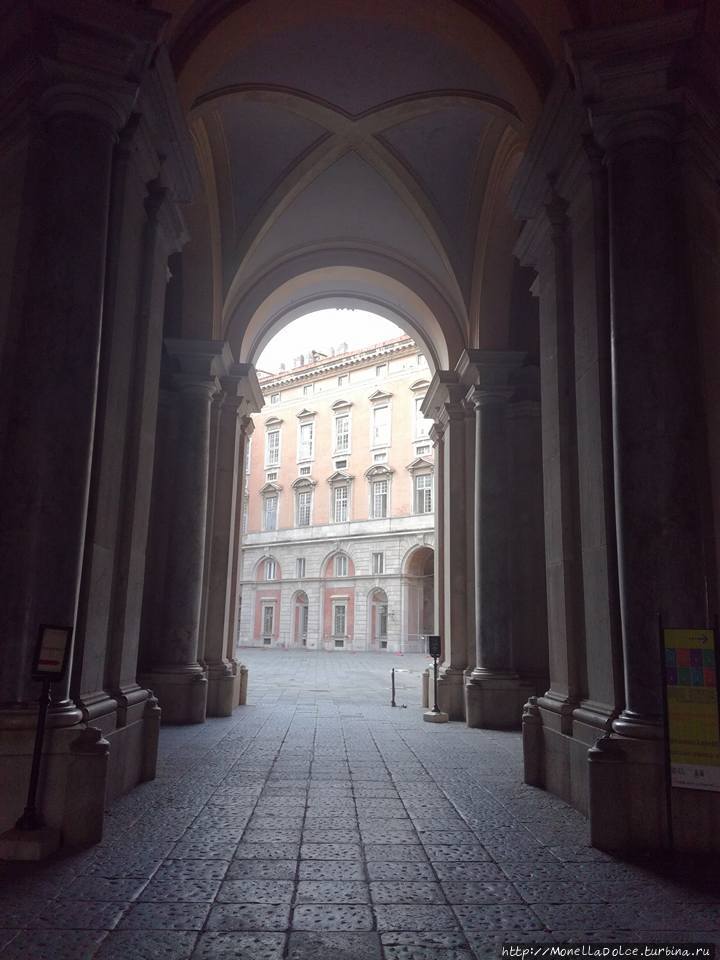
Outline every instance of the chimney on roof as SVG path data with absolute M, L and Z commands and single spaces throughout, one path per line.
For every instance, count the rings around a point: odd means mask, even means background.
M 339 353 L 343 353 L 347 352 L 348 348 L 348 346 L 347 342 L 342 342 L 339 344 L 338 351 Z

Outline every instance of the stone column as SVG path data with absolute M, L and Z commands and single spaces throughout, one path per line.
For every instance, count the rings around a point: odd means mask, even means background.
M 3 386 L 9 398 L 3 447 L 0 453 L 0 489 L 3 505 L 0 514 L 0 648 L 4 662 L 0 674 L 0 702 L 12 712 L 11 725 L 33 725 L 38 686 L 30 680 L 30 664 L 40 624 L 75 625 L 86 518 L 94 423 L 105 274 L 112 159 L 117 132 L 124 123 L 132 100 L 129 94 L 61 82 L 49 87 L 40 98 L 41 120 L 31 147 L 34 176 L 31 216 L 35 221 L 27 258 L 31 265 L 25 290 L 13 373 Z M 55 685 L 52 724 L 76 724 L 81 716 L 69 696 L 70 677 Z
M 436 509 L 443 512 L 441 533 L 435 549 L 442 543 L 442 564 L 440 574 L 443 607 L 440 633 L 444 638 L 444 657 L 438 685 L 438 706 L 453 720 L 463 720 L 465 716 L 464 691 L 464 672 L 467 666 L 467 633 L 466 610 L 467 597 L 465 571 L 466 532 L 465 445 L 465 412 L 462 405 L 464 390 L 455 372 L 439 371 L 433 379 L 424 402 L 424 411 L 440 423 L 443 433 L 442 480 L 442 499 L 437 498 Z
M 255 410 L 252 386 L 247 377 L 248 367 L 237 365 L 221 381 L 223 395 L 218 412 L 217 441 L 214 487 L 213 527 L 210 537 L 210 561 L 205 642 L 205 657 L 208 673 L 208 714 L 214 716 L 229 716 L 238 700 L 237 679 L 238 673 L 231 634 L 236 623 L 236 614 L 232 617 L 231 610 L 236 601 L 236 587 L 233 582 L 237 575 L 235 560 L 240 531 L 243 478 L 243 452 L 241 416 L 247 408 Z
M 180 369 L 174 377 L 178 392 L 178 432 L 174 468 L 174 506 L 169 533 L 163 597 L 162 623 L 159 636 L 152 641 L 151 670 L 142 676 L 142 682 L 152 688 L 160 703 L 163 721 L 167 723 L 196 723 L 205 720 L 207 695 L 207 676 L 198 661 L 198 649 L 206 531 L 210 419 L 210 404 L 219 387 L 218 375 L 226 371 L 229 359 L 221 343 L 171 340 L 165 343 Z
M 476 653 L 476 665 L 466 683 L 467 724 L 474 727 L 519 727 L 524 703 L 533 689 L 521 682 L 515 669 L 511 637 L 509 557 L 509 486 L 506 420 L 506 406 L 514 391 L 509 375 L 522 363 L 524 354 L 494 351 L 469 351 L 468 359 L 477 381 L 470 394 L 475 410 L 475 520 L 474 524 Z
M 239 624 L 240 582 L 242 575 L 242 542 L 243 532 L 242 527 L 245 498 L 245 464 L 247 444 L 254 430 L 254 425 L 250 415 L 242 415 L 239 424 L 239 434 L 236 488 L 228 587 L 229 593 L 225 614 L 225 656 L 232 666 L 234 677 L 234 705 L 242 705 L 246 704 L 248 676 L 248 668 L 238 660 L 236 654 L 238 643 Z
M 431 428 L 430 435 L 434 450 L 435 512 L 434 519 L 435 525 L 434 570 L 434 628 L 436 633 L 442 636 L 444 625 L 444 598 L 443 581 L 444 559 L 444 427 L 437 421 Z M 443 663 L 445 656 L 445 647 L 442 639 Z

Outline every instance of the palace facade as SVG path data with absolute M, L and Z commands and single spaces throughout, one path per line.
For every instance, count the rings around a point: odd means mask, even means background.
M 350 650 L 420 651 L 425 647 L 424 635 L 433 631 L 433 552 L 434 538 L 433 447 L 421 408 L 429 383 L 428 363 L 412 339 L 403 335 L 394 340 L 348 352 L 344 343 L 329 355 L 315 352 L 296 358 L 290 370 L 259 377 L 266 406 L 253 418 L 255 429 L 247 445 L 239 644 Z

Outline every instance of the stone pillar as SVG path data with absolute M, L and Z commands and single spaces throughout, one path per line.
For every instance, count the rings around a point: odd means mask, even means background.
M 436 544 L 436 550 L 442 542 L 442 564 L 440 571 L 443 616 L 441 634 L 444 638 L 444 657 L 438 684 L 438 706 L 453 720 L 465 720 L 464 689 L 464 672 L 467 666 L 467 642 L 465 557 L 467 532 L 465 476 L 465 412 L 462 405 L 464 390 L 455 372 L 439 371 L 433 378 L 423 405 L 425 413 L 438 421 L 443 432 L 442 478 L 442 499 L 437 498 L 436 509 L 443 512 L 441 533 Z
M 443 656 L 442 663 L 445 658 L 445 647 L 443 635 L 444 623 L 444 591 L 443 587 L 444 553 L 444 427 L 437 421 L 431 428 L 430 435 L 434 450 L 435 512 L 434 518 L 435 526 L 434 567 L 433 571 L 434 577 L 433 587 L 434 591 L 434 631 L 441 636 Z
M 208 485 L 210 410 L 211 399 L 219 389 L 218 375 L 224 374 L 229 362 L 226 348 L 214 342 L 169 340 L 165 345 L 180 369 L 174 377 L 178 392 L 178 432 L 173 474 L 174 484 L 174 504 L 169 533 L 163 596 L 162 623 L 159 635 L 152 640 L 151 668 L 141 679 L 157 696 L 165 723 L 196 723 L 205 720 L 207 696 L 207 676 L 198 661 L 198 648 L 205 546 Z
M 466 655 L 465 682 L 469 677 L 477 663 L 475 638 L 476 626 L 475 592 L 475 547 L 474 536 L 465 536 L 465 562 L 466 596 L 465 612 L 466 620 Z M 465 414 L 465 485 L 466 499 L 465 506 L 468 532 L 473 529 L 475 521 L 475 460 L 476 438 L 474 405 L 467 396 L 463 401 L 463 407 Z
M 468 725 L 474 727 L 519 727 L 524 703 L 533 689 L 521 682 L 514 665 L 510 612 L 511 606 L 509 564 L 509 487 L 506 412 L 507 403 L 514 391 L 509 375 L 522 363 L 524 355 L 505 351 L 468 351 L 467 362 L 475 374 L 476 384 L 469 394 L 475 409 L 475 517 L 474 521 L 476 665 L 467 681 L 465 693 Z
M 125 120 L 126 104 L 102 91 L 59 84 L 47 90 L 41 99 L 44 121 L 33 145 L 37 173 L 33 200 L 38 213 L 29 258 L 32 265 L 26 289 L 13 383 L 5 384 L 11 401 L 0 464 L 3 508 L 0 512 L 0 607 L 0 648 L 4 653 L 0 681 L 0 703 L 26 708 L 38 697 L 37 685 L 30 680 L 29 667 L 40 623 L 74 626 L 85 528 L 98 369 L 112 160 L 116 132 Z M 76 723 L 81 716 L 69 698 L 69 677 L 55 688 L 52 723 Z M 34 723 L 33 707 L 27 722 Z
M 248 677 L 248 668 L 237 659 L 236 653 L 238 645 L 241 594 L 240 581 L 242 577 L 242 562 L 243 512 L 245 500 L 245 466 L 247 445 L 254 430 L 254 425 L 250 415 L 244 415 L 240 418 L 239 427 L 238 460 L 234 515 L 229 573 L 229 596 L 226 608 L 225 639 L 225 656 L 232 666 L 234 677 L 234 705 L 242 705 L 246 703 Z M 258 404 L 258 410 L 263 402 L 261 395 Z
M 237 598 L 234 580 L 237 576 L 236 560 L 241 520 L 243 476 L 243 447 L 240 417 L 246 409 L 257 410 L 258 404 L 253 402 L 254 386 L 247 378 L 247 366 L 236 366 L 221 381 L 223 393 L 218 412 L 217 441 L 214 487 L 213 527 L 210 536 L 210 560 L 205 641 L 205 658 L 208 674 L 208 716 L 229 716 L 238 701 L 238 672 L 232 637 L 237 615 L 230 614 Z

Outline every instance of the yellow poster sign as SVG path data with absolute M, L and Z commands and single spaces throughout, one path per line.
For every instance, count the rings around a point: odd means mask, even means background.
M 716 648 L 714 631 L 665 629 L 663 632 L 671 778 L 673 787 L 720 791 L 720 729 L 718 705 Z

